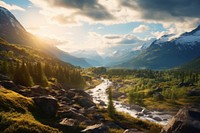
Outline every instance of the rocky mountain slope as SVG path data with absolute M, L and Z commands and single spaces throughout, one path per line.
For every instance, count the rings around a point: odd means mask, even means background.
M 166 69 L 176 67 L 184 64 L 199 56 L 200 56 L 200 26 L 193 30 L 194 31 L 188 32 L 183 34 L 178 37 L 174 37 L 174 35 L 165 35 L 159 39 L 153 42 L 150 47 L 145 50 L 139 55 L 135 58 L 133 58 L 127 62 L 124 63 L 118 66 L 123 67 L 141 69 Z
M 87 67 L 91 66 L 90 64 L 85 61 L 85 59 L 81 58 L 77 58 L 61 50 L 56 47 L 49 44 L 43 40 L 38 38 L 35 36 L 26 31 L 26 30 L 15 17 L 11 12 L 3 7 L 0 7 L 0 38 L 2 38 L 11 43 L 19 44 L 33 47 L 34 48 L 40 49 L 47 53 L 60 59 L 63 61 L 70 63 L 76 66 Z M 56 45 L 55 43 L 54 45 Z

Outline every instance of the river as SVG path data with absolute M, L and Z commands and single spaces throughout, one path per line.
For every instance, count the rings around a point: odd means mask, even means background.
M 138 105 L 130 104 L 125 104 L 119 101 L 115 101 L 115 100 L 113 101 L 116 111 L 121 112 L 127 113 L 133 117 L 138 118 L 143 120 L 147 120 L 153 122 L 163 125 L 166 125 L 169 119 L 173 118 L 172 117 L 171 115 L 167 114 L 167 112 L 150 111 L 146 109 L 145 108 Z M 107 87 L 108 89 L 111 85 L 112 87 L 112 82 L 107 79 L 103 79 L 102 77 L 102 83 L 100 84 L 94 88 L 87 91 L 93 98 L 94 103 L 100 104 L 102 106 L 107 107 L 108 99 L 108 94 L 106 93 Z

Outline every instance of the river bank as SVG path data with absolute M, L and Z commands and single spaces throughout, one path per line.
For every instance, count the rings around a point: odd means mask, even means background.
M 113 101 L 114 103 L 115 108 L 118 112 L 122 112 L 127 113 L 133 117 L 138 118 L 142 120 L 147 120 L 158 124 L 165 125 L 166 125 L 170 118 L 171 120 L 172 116 L 166 112 L 152 111 L 148 110 L 145 108 L 138 105 L 130 104 L 125 104 L 119 101 Z M 101 106 L 106 107 L 108 102 L 107 96 L 108 98 L 108 96 L 106 92 L 107 88 L 110 88 L 108 87 L 112 86 L 112 82 L 107 79 L 103 79 L 102 77 L 102 83 L 100 84 L 94 88 L 87 91 L 93 98 L 93 102 L 94 102 L 100 105 Z

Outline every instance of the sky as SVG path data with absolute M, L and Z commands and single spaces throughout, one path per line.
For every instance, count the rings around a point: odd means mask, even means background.
M 0 0 L 0 5 L 11 11 L 28 32 L 38 36 L 55 40 L 57 46 L 62 49 L 69 52 L 80 50 L 95 50 L 101 54 L 104 54 L 108 52 L 112 52 L 118 49 L 125 49 L 136 48 L 143 43 L 151 40 L 154 38 L 158 38 L 166 34 L 174 34 L 179 35 L 184 32 L 189 31 L 198 26 L 200 22 L 200 0 L 164 0 L 166 1 L 158 0 Z

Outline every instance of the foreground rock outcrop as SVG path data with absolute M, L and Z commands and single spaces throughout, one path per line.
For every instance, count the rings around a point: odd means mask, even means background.
M 161 132 L 162 133 L 200 133 L 200 109 L 196 107 L 194 108 L 184 108 L 179 110 L 179 111 L 163 129 Z
M 56 114 L 59 106 L 56 98 L 55 98 L 51 96 L 41 96 L 39 97 L 34 97 L 33 100 L 40 110 L 40 112 L 42 115 L 43 116 L 47 118 L 50 118 L 55 117 Z

